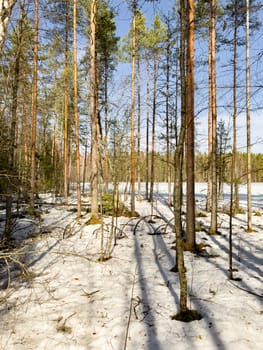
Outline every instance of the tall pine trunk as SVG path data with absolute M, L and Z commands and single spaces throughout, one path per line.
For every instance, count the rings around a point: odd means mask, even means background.
M 208 153 L 207 174 L 207 192 L 206 205 L 206 209 L 209 213 L 211 210 L 211 201 L 212 181 L 212 175 L 211 177 L 212 169 L 211 163 L 212 155 L 212 126 L 211 95 L 211 31 L 209 28 L 209 32 L 208 63 Z
M 153 57 L 154 62 L 153 73 L 153 96 L 152 117 L 152 130 L 151 151 L 151 171 L 150 176 L 151 174 L 150 181 L 150 192 L 149 201 L 153 203 L 153 196 L 155 177 L 155 136 L 156 116 L 156 109 L 157 89 L 157 76 L 158 62 L 157 53 L 154 53 L 154 59 Z
M 132 76 L 131 81 L 132 79 L 131 94 L 131 212 L 133 216 L 135 212 L 135 72 L 136 50 L 136 16 L 137 4 L 136 0 L 133 0 L 133 11 L 132 34 Z
M 247 231 L 250 232 L 252 231 L 252 219 L 251 188 L 251 135 L 250 100 L 250 1 L 246 0 L 246 105 L 247 127 Z
M 63 163 L 64 171 L 64 200 L 67 205 L 68 201 L 68 140 L 69 142 L 68 133 L 68 81 L 69 59 L 68 60 L 69 53 L 69 45 L 68 41 L 69 29 L 69 13 L 68 2 L 66 2 L 65 7 L 66 5 L 65 24 L 65 54 L 64 77 L 63 98 L 64 108 L 64 145 L 63 149 L 64 157 L 64 165 Z
M 109 189 L 109 175 L 110 165 L 108 147 L 109 130 L 108 109 L 108 70 L 109 72 L 108 62 L 106 58 L 104 65 L 105 64 L 104 70 L 105 74 L 104 81 L 104 109 L 105 129 L 104 146 L 105 166 L 105 176 L 104 174 L 105 180 L 105 189 L 107 193 Z
M 182 239 L 182 208 L 181 210 L 182 202 L 182 182 L 183 160 L 186 126 L 186 88 L 185 65 L 185 41 L 186 37 L 185 28 L 186 25 L 185 20 L 185 12 L 186 12 L 184 0 L 180 0 L 180 30 L 181 34 L 180 41 L 180 67 L 181 89 L 181 125 L 175 153 L 174 176 L 174 218 L 176 237 L 176 270 L 178 271 L 180 284 L 180 313 L 185 313 L 187 310 L 187 282 L 184 264 L 184 257 Z
M 99 177 L 98 168 L 99 161 L 98 144 L 98 137 L 97 130 L 98 132 L 97 98 L 97 89 L 96 66 L 96 23 L 97 5 L 96 0 L 92 0 L 91 4 L 90 25 L 91 34 L 90 35 L 90 100 L 91 126 L 91 139 L 92 143 L 91 148 L 91 178 L 90 182 L 91 186 L 91 214 L 94 218 L 98 218 L 99 212 L 98 208 L 99 182 L 98 175 Z
M 37 96 L 38 90 L 37 92 L 38 74 L 38 26 L 39 22 L 38 15 L 38 0 L 33 1 L 35 5 L 34 24 L 34 54 L 33 75 L 32 98 L 32 122 L 31 127 L 32 125 L 31 140 L 31 182 L 30 201 L 30 205 L 33 210 L 34 207 L 34 198 L 36 190 L 36 136 L 37 114 Z
M 212 126 L 212 157 L 211 161 L 212 175 L 212 194 L 211 213 L 211 217 L 210 234 L 217 234 L 217 172 L 217 121 L 216 98 L 216 37 L 216 33 L 215 29 L 216 21 L 216 0 L 211 0 L 210 4 L 211 16 L 210 20 L 211 40 L 211 104 Z
M 73 5 L 73 62 L 74 60 L 73 69 L 73 79 L 74 101 L 74 109 L 75 131 L 75 136 L 76 158 L 76 170 L 77 192 L 77 215 L 79 219 L 81 215 L 81 199 L 80 176 L 80 163 L 79 140 L 79 135 L 78 100 L 78 87 L 77 54 L 77 0 L 74 0 Z
M 194 143 L 195 134 L 194 111 L 194 1 L 188 1 L 188 27 L 187 50 L 186 86 L 186 156 L 187 168 L 187 201 L 186 224 L 186 248 L 191 251 L 195 251 L 195 198 L 195 159 Z
M 234 195 L 233 193 L 234 199 L 233 209 L 236 213 L 239 209 L 239 191 L 238 176 L 237 151 L 237 40 L 238 18 L 238 2 L 239 1 L 235 0 L 234 7 L 234 24 L 233 47 L 233 156 L 234 178 L 233 176 L 234 185 L 233 183 Z
M 166 84 L 165 103 L 166 125 L 166 152 L 167 172 L 168 194 L 168 204 L 170 207 L 172 203 L 171 196 L 171 169 L 170 148 L 170 126 L 169 128 L 170 110 L 169 106 L 170 100 L 170 65 L 171 47 L 170 40 L 168 40 L 166 50 Z M 169 30 L 169 24 L 168 26 L 168 32 Z
M 6 217 L 5 222 L 4 237 L 7 242 L 11 240 L 12 232 L 12 208 L 13 198 L 12 194 L 14 190 L 15 176 L 15 164 L 16 142 L 17 113 L 18 101 L 18 94 L 20 71 L 20 66 L 22 43 L 23 28 L 24 12 L 24 3 L 22 0 L 20 7 L 20 17 L 18 22 L 17 35 L 17 40 L 16 44 L 17 46 L 17 50 L 15 55 L 14 70 L 14 76 L 12 86 L 12 97 L 11 118 L 10 141 L 11 143 L 10 148 L 8 170 L 10 178 L 7 183 L 6 193 L 7 191 L 6 200 Z

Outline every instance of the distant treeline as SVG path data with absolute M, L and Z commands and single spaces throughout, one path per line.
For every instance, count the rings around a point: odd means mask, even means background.
M 230 180 L 231 164 L 232 154 L 227 152 L 226 154 L 218 155 L 218 178 L 229 184 Z M 251 154 L 251 170 L 252 168 L 251 181 L 254 182 L 263 182 L 263 154 Z M 208 158 L 207 153 L 198 153 L 196 156 L 196 181 L 207 181 Z M 237 172 L 235 181 L 241 182 L 246 182 L 247 172 L 247 153 L 238 152 L 236 157 L 238 166 L 237 167 Z
M 207 153 L 196 153 L 195 162 L 195 178 L 196 182 L 207 182 L 209 161 Z M 230 181 L 231 165 L 232 153 L 226 153 L 224 154 L 218 154 L 218 181 L 229 183 Z M 167 182 L 167 155 L 164 153 L 155 153 L 155 182 Z M 263 153 L 261 154 L 251 154 L 252 170 L 252 182 L 263 182 Z M 246 182 L 247 170 L 247 154 L 239 152 L 237 155 L 237 165 L 238 163 L 237 175 L 235 181 L 242 183 Z M 117 168 L 119 181 L 125 181 L 127 177 L 129 165 L 129 159 L 130 155 L 125 152 L 121 156 L 119 153 L 119 158 L 114 161 L 118 163 Z M 144 182 L 146 178 L 146 156 L 144 152 L 141 152 L 140 156 L 141 164 L 141 172 L 140 176 L 142 181 Z M 175 164 L 171 161 L 170 167 L 172 176 L 170 176 L 173 181 L 173 171 Z M 186 165 L 185 163 L 183 174 L 184 180 L 186 177 Z M 170 159 L 173 160 L 172 154 Z

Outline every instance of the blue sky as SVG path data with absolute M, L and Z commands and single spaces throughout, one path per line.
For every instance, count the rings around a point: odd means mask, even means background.
M 262 60 L 259 56 L 263 49 L 262 41 L 263 29 L 261 28 L 256 35 L 251 36 L 251 86 L 251 131 L 252 151 L 256 153 L 263 153 L 262 113 L 263 99 L 262 88 L 252 87 L 262 83 Z M 222 47 L 218 50 L 217 57 L 218 61 L 217 68 L 217 80 L 218 88 L 217 93 L 218 111 L 218 120 L 224 120 L 226 125 L 231 129 L 232 121 L 232 92 L 230 88 L 225 88 L 232 85 L 232 73 L 230 61 L 232 57 L 231 47 Z M 206 150 L 207 128 L 207 112 L 199 113 L 207 104 L 207 91 L 206 87 L 207 81 L 207 67 L 196 68 L 196 82 L 197 86 L 196 95 L 196 108 L 197 142 L 200 150 Z M 117 29 L 117 35 L 120 36 L 126 35 L 131 23 L 131 12 L 128 5 L 133 1 L 118 1 L 112 0 L 111 3 L 119 8 L 119 13 L 116 19 Z M 238 146 L 240 151 L 246 151 L 246 116 L 245 112 L 240 106 L 245 107 L 244 92 L 246 87 L 243 87 L 238 90 L 238 95 L 241 100 L 239 103 L 240 109 L 237 120 L 237 130 Z M 150 26 L 155 13 L 166 12 L 172 9 L 175 0 L 163 0 L 154 5 L 145 1 L 139 1 L 138 3 L 146 17 Z M 204 59 L 207 54 L 207 44 L 205 40 L 196 42 L 195 49 L 196 58 L 203 55 Z M 244 65 L 245 55 L 245 45 L 239 50 L 238 57 L 240 65 Z M 245 86 L 245 74 L 243 69 L 238 73 L 241 86 Z M 124 68 L 120 69 L 121 74 L 129 74 L 129 65 Z M 259 15 L 263 19 L 263 9 L 261 9 Z M 232 35 L 230 30 L 230 36 Z

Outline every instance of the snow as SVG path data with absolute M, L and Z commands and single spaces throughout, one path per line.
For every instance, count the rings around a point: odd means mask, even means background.
M 88 214 L 76 222 L 76 214 L 69 207 L 48 204 L 48 196 L 44 200 L 41 219 L 24 244 L 20 258 L 26 270 L 11 281 L 9 288 L 0 288 L 0 349 L 27 350 L 31 349 L 142 350 L 186 350 L 190 349 L 259 350 L 263 349 L 263 291 L 262 287 L 263 273 L 263 203 L 262 186 L 255 184 L 252 189 L 254 210 L 262 215 L 253 216 L 254 233 L 246 233 L 246 214 L 239 214 L 234 218 L 233 253 L 234 280 L 228 280 L 228 235 L 229 219 L 227 214 L 219 213 L 220 235 L 210 236 L 204 231 L 197 232 L 197 242 L 205 245 L 206 250 L 201 256 L 185 252 L 189 296 L 188 305 L 203 315 L 201 320 L 188 323 L 172 320 L 171 316 L 177 314 L 180 294 L 178 275 L 170 270 L 175 265 L 174 234 L 172 224 L 173 212 L 165 205 L 166 187 L 159 183 L 153 207 L 146 201 L 136 201 L 136 208 L 142 218 L 130 219 L 123 217 L 117 219 L 119 229 L 116 243 L 111 252 L 112 258 L 103 262 L 99 262 L 101 247 L 101 226 L 87 226 Z M 203 208 L 205 186 L 198 185 L 197 207 Z M 108 235 L 107 226 L 112 220 L 104 217 L 104 248 L 107 243 Z M 209 214 L 198 219 L 204 227 L 209 227 Z M 142 216 L 153 214 L 154 222 L 149 222 L 149 216 L 143 221 Z M 135 235 L 133 229 L 137 223 Z

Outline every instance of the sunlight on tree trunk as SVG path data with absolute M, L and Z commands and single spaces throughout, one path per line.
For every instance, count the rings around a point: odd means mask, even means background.
M 238 176 L 237 151 L 237 40 L 238 18 L 238 11 L 237 7 L 239 1 L 235 0 L 234 5 L 234 19 L 233 42 L 233 165 L 234 171 L 233 182 L 234 182 L 233 186 L 234 193 L 233 195 L 234 197 L 233 209 L 236 213 L 239 209 L 239 185 Z
M 184 1 L 180 0 L 180 26 L 181 30 L 180 47 L 180 66 L 181 88 L 181 126 L 175 154 L 175 160 L 174 169 L 175 173 L 174 186 L 174 217 L 176 237 L 176 263 L 175 270 L 179 272 L 180 288 L 180 312 L 185 312 L 187 309 L 187 282 L 185 272 L 182 239 L 182 214 L 181 210 L 182 200 L 182 182 L 183 160 L 184 145 L 186 128 L 186 111 L 185 107 L 186 93 L 185 64 L 185 41 L 186 37 L 185 28 L 185 8 Z
M 212 179 L 211 173 L 212 167 L 211 168 L 212 147 L 212 121 L 211 100 L 211 30 L 209 30 L 209 37 L 208 58 L 208 152 L 207 173 L 207 192 L 206 205 L 206 209 L 209 213 L 211 210 L 211 201 Z
M 79 132 L 78 109 L 78 88 L 77 55 L 77 4 L 77 0 L 74 0 L 73 5 L 73 58 L 74 62 L 73 81 L 74 87 L 73 85 L 74 95 L 74 109 L 75 131 L 75 135 L 76 157 L 76 170 L 77 192 L 77 215 L 79 219 L 81 215 L 81 200 L 80 177 L 80 164 L 79 141 Z
M 131 101 L 131 212 L 133 216 L 135 212 L 135 62 L 136 56 L 135 58 L 136 52 L 135 53 L 136 46 L 136 16 L 137 4 L 136 0 L 133 0 L 133 11 L 132 34 L 132 72 Z
M 92 0 L 91 4 L 90 21 L 91 32 L 90 35 L 90 102 L 91 124 L 92 122 L 91 131 L 92 135 L 91 136 L 91 178 L 90 182 L 91 186 L 91 214 L 96 220 L 99 214 L 98 201 L 99 193 L 98 167 L 99 161 L 99 157 L 98 146 L 99 148 L 97 131 L 98 131 L 97 95 L 97 89 L 96 66 L 96 22 L 97 4 L 96 0 Z
M 210 234 L 217 234 L 217 199 L 218 201 L 217 194 L 217 135 L 216 137 L 217 129 L 217 121 L 216 98 L 216 34 L 215 30 L 216 22 L 216 0 L 211 0 L 210 4 L 211 14 L 210 25 L 211 29 L 211 100 L 212 122 L 212 165 L 211 163 L 212 169 L 212 198 L 211 219 Z
M 170 207 L 172 203 L 171 196 L 171 166 L 170 151 L 171 153 L 170 146 L 170 127 L 169 122 L 170 110 L 169 106 L 170 94 L 170 60 L 171 52 L 170 43 L 168 40 L 166 50 L 166 85 L 165 100 L 166 130 L 166 153 L 167 171 L 168 193 L 168 204 Z
M 157 84 L 157 72 L 158 66 L 156 54 L 154 52 L 154 59 L 153 57 L 154 62 L 153 67 L 153 95 L 152 116 L 152 128 L 151 149 L 151 164 L 150 189 L 149 202 L 153 202 L 154 183 L 155 181 L 155 136 L 156 116 L 156 104 Z
M 246 106 L 247 128 L 247 231 L 250 232 L 252 231 L 252 215 L 251 194 L 252 196 L 251 189 L 251 135 L 250 100 L 250 1 L 246 0 Z
M 195 152 L 194 148 L 195 138 L 194 105 L 194 3 L 188 0 L 188 27 L 187 50 L 186 92 L 186 144 L 187 184 L 187 200 L 186 223 L 186 249 L 194 252 L 196 247 L 195 236 L 195 163 Z
M 64 104 L 64 146 L 63 150 L 64 156 L 64 200 L 67 205 L 68 201 L 68 141 L 69 143 L 68 136 L 68 79 L 69 61 L 68 63 L 69 47 L 68 39 L 69 31 L 69 11 L 68 2 L 66 2 L 65 7 L 66 5 L 65 24 L 65 55 L 64 78 L 64 88 L 63 86 L 64 92 L 63 100 Z
M 38 0 L 33 1 L 35 5 L 34 24 L 34 57 L 33 74 L 32 97 L 32 122 L 31 145 L 31 184 L 30 201 L 30 205 L 33 211 L 34 206 L 35 186 L 36 178 L 35 180 L 36 174 L 36 136 L 37 114 L 37 96 L 38 90 L 37 92 L 38 76 L 38 20 L 39 22 L 38 15 Z

